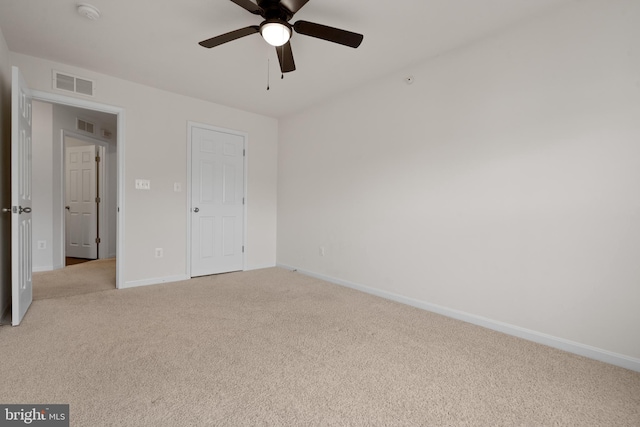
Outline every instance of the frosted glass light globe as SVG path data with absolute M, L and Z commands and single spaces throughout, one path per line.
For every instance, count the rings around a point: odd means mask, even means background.
M 291 30 L 286 26 L 280 23 L 274 22 L 270 22 L 262 25 L 260 30 L 261 34 L 265 41 L 271 45 L 276 47 L 281 46 L 287 43 L 291 36 Z

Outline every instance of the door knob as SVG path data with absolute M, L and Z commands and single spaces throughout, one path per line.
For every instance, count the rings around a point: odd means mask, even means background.
M 31 213 L 32 209 L 30 207 L 26 207 L 24 208 L 21 206 L 19 206 L 18 213 L 20 214 L 24 212 L 25 213 Z
M 2 208 L 2 212 L 5 213 L 11 213 L 12 211 L 12 209 L 10 208 Z
M 196 207 L 192 210 L 196 213 L 199 212 L 199 208 L 197 207 Z
M 70 210 L 70 206 L 65 206 L 66 211 L 67 210 Z

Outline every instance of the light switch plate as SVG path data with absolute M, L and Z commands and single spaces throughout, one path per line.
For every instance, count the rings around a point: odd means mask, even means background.
M 135 182 L 135 188 L 139 190 L 150 190 L 150 180 L 142 179 L 136 179 Z

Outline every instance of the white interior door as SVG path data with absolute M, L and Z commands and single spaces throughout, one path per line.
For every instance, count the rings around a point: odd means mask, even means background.
M 243 246 L 244 228 L 244 136 L 208 129 L 193 127 L 191 135 L 191 277 L 242 270 L 244 266 Z
M 32 301 L 32 224 L 31 205 L 32 201 L 31 180 L 31 164 L 32 154 L 31 150 L 32 104 L 32 99 L 30 91 L 18 68 L 12 67 L 12 97 L 11 180 L 11 233 L 12 283 L 12 325 L 19 325 Z
M 96 199 L 97 195 L 96 180 L 96 148 L 92 145 L 65 147 L 65 197 L 66 201 L 65 210 L 65 256 L 70 257 L 92 259 L 97 259 L 97 204 Z

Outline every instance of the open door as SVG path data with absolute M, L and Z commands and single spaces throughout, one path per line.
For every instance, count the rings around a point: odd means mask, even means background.
M 32 122 L 32 97 L 29 89 L 18 68 L 12 67 L 12 101 L 11 174 L 11 239 L 12 275 L 12 325 L 19 325 L 32 301 L 32 218 L 31 211 L 32 197 L 31 184 L 32 134 L 31 130 Z
M 66 257 L 89 259 L 98 259 L 98 204 L 96 174 L 98 156 L 94 145 L 65 147 L 65 238 L 65 253 Z

